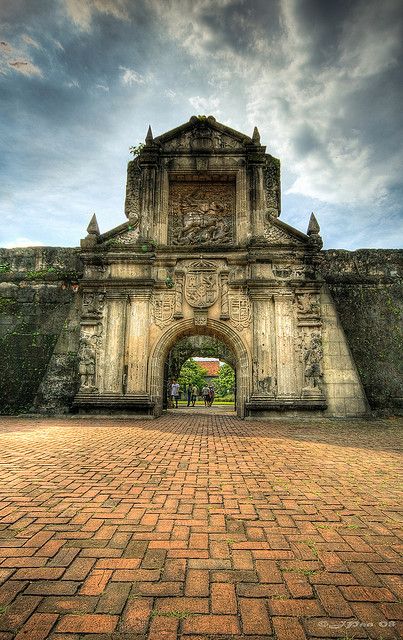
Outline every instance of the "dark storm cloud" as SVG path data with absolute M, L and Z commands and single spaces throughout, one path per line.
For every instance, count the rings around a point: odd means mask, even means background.
M 269 151 L 281 157 L 283 170 L 283 208 L 285 219 L 299 227 L 301 211 L 317 209 L 331 246 L 344 246 L 346 228 L 356 241 L 370 246 L 371 226 L 381 225 L 386 246 L 393 246 L 401 220 L 402 167 L 402 3 L 396 0 L 327 2 L 320 0 L 88 0 L 10 0 L 0 3 L 0 41 L 0 81 L 1 101 L 0 138 L 4 146 L 0 164 L 0 212 L 8 222 L 6 240 L 22 236 L 59 244 L 62 221 L 69 221 L 63 243 L 76 244 L 91 211 L 96 210 L 103 230 L 121 222 L 128 146 L 142 141 L 150 122 L 156 135 L 187 120 L 192 113 L 211 113 L 220 120 L 250 134 L 256 124 Z

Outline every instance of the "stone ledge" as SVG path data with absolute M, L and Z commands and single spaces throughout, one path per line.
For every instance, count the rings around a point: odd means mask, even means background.
M 131 411 L 148 415 L 151 414 L 156 402 L 151 400 L 147 394 L 130 394 L 122 395 L 106 394 L 84 393 L 80 393 L 75 396 L 73 404 L 73 410 L 77 411 L 86 410 L 91 410 L 96 411 L 102 409 L 120 410 Z

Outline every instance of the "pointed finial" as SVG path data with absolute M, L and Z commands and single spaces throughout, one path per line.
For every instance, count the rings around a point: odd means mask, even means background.
M 314 235 L 312 234 L 318 235 L 320 231 L 320 227 L 316 218 L 313 212 L 312 211 L 310 218 L 307 233 L 307 235 Z
M 146 144 L 148 145 L 153 143 L 153 136 L 151 127 L 149 124 L 149 126 L 145 140 Z
M 260 145 L 260 135 L 257 127 L 255 125 L 252 137 L 252 140 L 255 145 Z
M 100 232 L 96 216 L 96 214 L 94 213 L 87 228 L 87 230 L 88 234 L 93 235 L 100 235 Z

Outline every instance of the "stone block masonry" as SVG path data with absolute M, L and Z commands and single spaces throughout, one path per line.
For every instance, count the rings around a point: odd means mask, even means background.
M 4 414 L 31 412 L 64 413 L 70 411 L 77 388 L 77 356 L 79 336 L 79 291 L 75 292 L 75 283 L 80 281 L 82 270 L 78 249 L 67 248 L 38 247 L 22 249 L 0 249 L 0 356 L 3 364 L 0 370 L 0 411 Z M 343 369 L 343 349 L 349 349 L 352 354 L 371 409 L 377 411 L 400 412 L 403 393 L 402 348 L 403 253 L 397 250 L 366 250 L 350 252 L 341 250 L 321 251 L 322 260 L 320 270 L 337 309 L 337 318 L 333 317 L 332 335 L 324 354 L 325 360 L 331 358 L 335 375 L 348 375 Z M 353 400 L 357 382 L 352 372 L 346 390 L 346 396 Z M 338 327 L 342 328 L 347 341 L 342 343 Z M 326 299 L 322 298 L 323 309 L 326 314 Z M 343 402 L 342 398 L 334 396 L 334 402 Z

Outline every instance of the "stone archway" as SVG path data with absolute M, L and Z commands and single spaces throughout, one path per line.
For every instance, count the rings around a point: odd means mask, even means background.
M 245 418 L 245 404 L 249 399 L 252 381 L 251 370 L 251 358 L 247 348 L 239 334 L 223 322 L 211 319 L 203 326 L 197 326 L 192 319 L 180 321 L 169 327 L 162 335 L 150 354 L 148 374 L 148 386 L 154 406 L 154 416 L 161 415 L 163 400 L 164 363 L 170 350 L 179 339 L 187 335 L 210 335 L 218 337 L 234 352 L 236 359 L 237 383 L 237 395 L 236 402 L 238 417 Z

